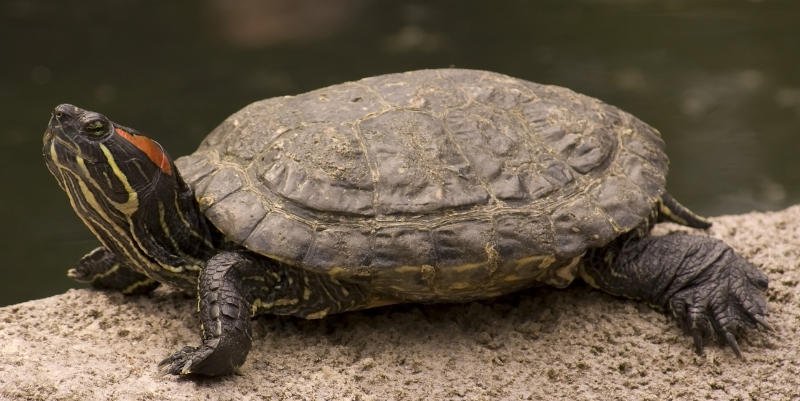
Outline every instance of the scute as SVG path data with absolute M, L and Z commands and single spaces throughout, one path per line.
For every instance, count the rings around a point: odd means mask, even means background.
M 456 142 L 447 135 L 440 117 L 417 111 L 400 109 L 365 118 L 358 126 L 369 156 L 374 164 L 373 170 L 375 181 L 375 209 L 378 214 L 389 215 L 404 213 L 431 213 L 441 210 L 488 203 L 489 194 L 476 177 L 469 163 L 461 153 Z
M 256 182 L 263 184 L 278 196 L 295 202 L 313 210 L 364 215 L 374 215 L 373 203 L 374 191 L 372 178 L 365 154 L 359 143 L 352 127 L 313 124 L 295 128 L 278 137 L 261 154 L 257 163 L 253 164 L 250 169 Z
M 254 250 L 279 261 L 290 264 L 298 264 L 303 261 L 311 248 L 315 237 L 315 232 L 312 225 L 296 218 L 280 210 L 274 210 L 267 213 L 254 229 L 252 233 L 244 240 L 243 245 L 250 249 Z
M 258 101 L 235 113 L 210 134 L 195 153 L 175 162 L 195 192 L 211 221 L 230 238 L 259 253 L 307 269 L 333 274 L 336 278 L 361 280 L 402 294 L 458 293 L 466 297 L 521 288 L 533 280 L 568 281 L 576 259 L 589 248 L 601 246 L 642 223 L 664 190 L 667 162 L 659 132 L 623 111 L 565 88 L 541 85 L 490 72 L 446 69 L 385 75 L 328 87 L 299 95 Z

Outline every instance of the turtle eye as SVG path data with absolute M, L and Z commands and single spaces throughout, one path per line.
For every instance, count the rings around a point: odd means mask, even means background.
M 90 136 L 97 137 L 104 135 L 108 132 L 108 124 L 106 120 L 101 118 L 97 118 L 89 121 L 84 124 L 84 129 Z

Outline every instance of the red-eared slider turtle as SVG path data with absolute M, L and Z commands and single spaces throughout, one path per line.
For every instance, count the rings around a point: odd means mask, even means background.
M 161 363 L 171 374 L 229 374 L 243 363 L 251 345 L 251 316 L 262 313 L 318 318 L 335 313 L 403 302 L 457 302 L 497 296 L 541 283 L 564 287 L 577 277 L 609 293 L 642 300 L 672 314 L 692 336 L 699 353 L 706 337 L 720 337 L 740 355 L 735 336 L 742 328 L 765 325 L 767 277 L 723 242 L 704 236 L 685 234 L 647 236 L 654 222 L 667 220 L 702 229 L 710 224 L 679 204 L 664 191 L 668 162 L 659 132 L 626 112 L 561 87 L 542 85 L 490 72 L 446 68 L 385 75 L 337 85 L 302 94 L 257 101 L 229 117 L 206 138 L 195 153 L 173 161 L 156 142 L 97 113 L 64 104 L 55 108 L 44 137 L 44 159 L 78 215 L 103 245 L 82 258 L 69 275 L 98 287 L 144 293 L 162 282 L 197 295 L 202 329 L 202 345 L 184 348 Z

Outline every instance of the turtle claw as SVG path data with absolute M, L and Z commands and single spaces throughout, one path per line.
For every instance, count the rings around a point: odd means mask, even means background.
M 756 315 L 752 317 L 755 322 L 757 323 L 760 328 L 768 332 L 774 332 L 775 330 L 766 320 L 765 316 L 761 315 Z
M 725 338 L 726 342 L 731 349 L 732 349 L 734 353 L 739 359 L 743 359 L 743 355 L 742 354 L 739 346 L 734 334 L 730 332 L 726 331 L 725 334 Z
M 701 355 L 704 353 L 704 341 L 703 339 L 704 337 L 702 332 L 698 330 L 693 330 L 692 333 L 693 341 L 695 352 L 696 354 Z
M 696 275 L 693 280 L 672 295 L 668 303 L 669 309 L 686 331 L 693 337 L 694 347 L 698 355 L 703 355 L 705 337 L 715 337 L 720 342 L 728 345 L 736 356 L 744 359 L 736 336 L 745 329 L 762 327 L 767 330 L 772 330 L 766 320 L 766 302 L 763 292 L 767 287 L 766 277 L 751 264 L 732 252 L 727 252 L 713 263 L 705 267 L 705 271 Z
M 207 357 L 210 353 L 211 349 L 203 351 L 207 347 L 197 347 L 187 346 L 158 363 L 158 367 L 165 373 L 176 375 L 186 375 L 194 373 L 198 373 L 197 368 Z

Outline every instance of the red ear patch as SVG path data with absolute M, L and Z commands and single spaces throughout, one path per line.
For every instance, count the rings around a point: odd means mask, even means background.
M 144 136 L 131 134 L 119 128 L 115 128 L 116 133 L 142 151 L 156 165 L 165 173 L 172 176 L 171 166 L 168 157 L 164 152 L 162 147 L 154 141 Z

